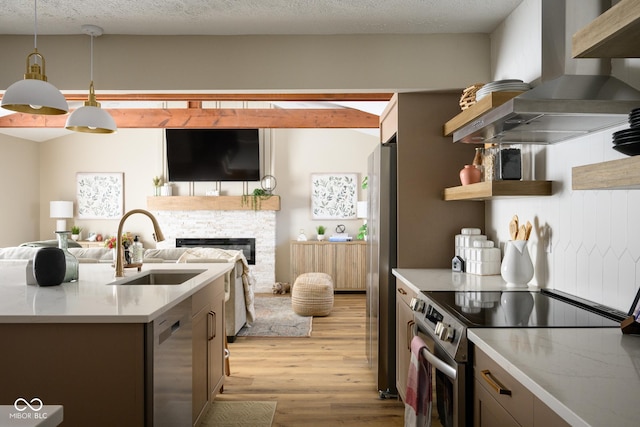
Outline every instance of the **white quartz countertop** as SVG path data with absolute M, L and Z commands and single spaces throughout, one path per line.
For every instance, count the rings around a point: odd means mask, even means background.
M 616 328 L 576 329 L 528 328 L 524 329 L 468 329 L 468 337 L 475 345 L 486 353 L 572 426 L 637 426 L 640 419 L 640 407 L 636 393 L 640 388 L 640 336 L 624 335 Z
M 0 269 L 0 323 L 147 323 L 204 287 L 233 268 L 233 263 L 188 264 L 166 263 L 154 263 L 142 266 L 142 273 L 134 269 L 125 269 L 125 278 L 142 274 L 146 271 L 175 270 L 197 271 L 201 273 L 179 285 L 137 285 L 109 284 L 116 281 L 113 268 L 108 264 L 80 264 L 79 281 L 48 287 L 26 284 L 26 267 L 8 267 Z
M 536 291 L 540 289 L 536 286 L 520 287 L 508 287 L 506 283 L 500 275 L 484 276 L 455 272 L 450 269 L 427 269 L 399 268 L 392 271 L 396 277 L 412 287 L 415 292 L 426 291 L 481 291 L 519 290 Z

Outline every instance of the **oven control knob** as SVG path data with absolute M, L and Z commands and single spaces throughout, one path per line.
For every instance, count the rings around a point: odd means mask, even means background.
M 410 307 L 413 311 L 418 312 L 424 312 L 424 308 L 425 304 L 424 301 L 421 300 L 415 297 L 413 297 L 410 302 Z
M 448 341 L 452 342 L 454 338 L 455 329 L 451 328 L 452 327 L 441 322 L 437 322 L 434 333 L 443 341 Z

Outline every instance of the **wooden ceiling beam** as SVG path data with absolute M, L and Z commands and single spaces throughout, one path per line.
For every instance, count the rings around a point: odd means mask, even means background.
M 105 109 L 111 114 L 119 128 L 379 128 L 379 116 L 350 108 L 328 109 L 220 109 L 185 108 L 183 109 Z M 18 113 L 0 117 L 0 128 L 61 128 L 65 126 L 67 115 L 55 116 L 34 115 Z

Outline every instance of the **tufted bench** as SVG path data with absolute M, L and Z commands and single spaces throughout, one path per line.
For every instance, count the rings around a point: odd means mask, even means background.
M 292 308 L 295 313 L 302 316 L 325 316 L 329 315 L 333 307 L 334 297 L 334 291 L 333 282 L 331 276 L 325 273 L 315 273 L 305 273 L 298 276 L 295 281 L 292 287 Z

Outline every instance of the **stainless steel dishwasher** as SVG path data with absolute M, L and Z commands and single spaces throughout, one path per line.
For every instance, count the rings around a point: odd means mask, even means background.
M 153 420 L 152 425 L 156 427 L 177 427 L 190 426 L 192 422 L 192 338 L 191 299 L 189 298 L 160 316 L 152 323 L 153 335 L 153 373 L 149 375 L 152 379 L 153 401 Z

